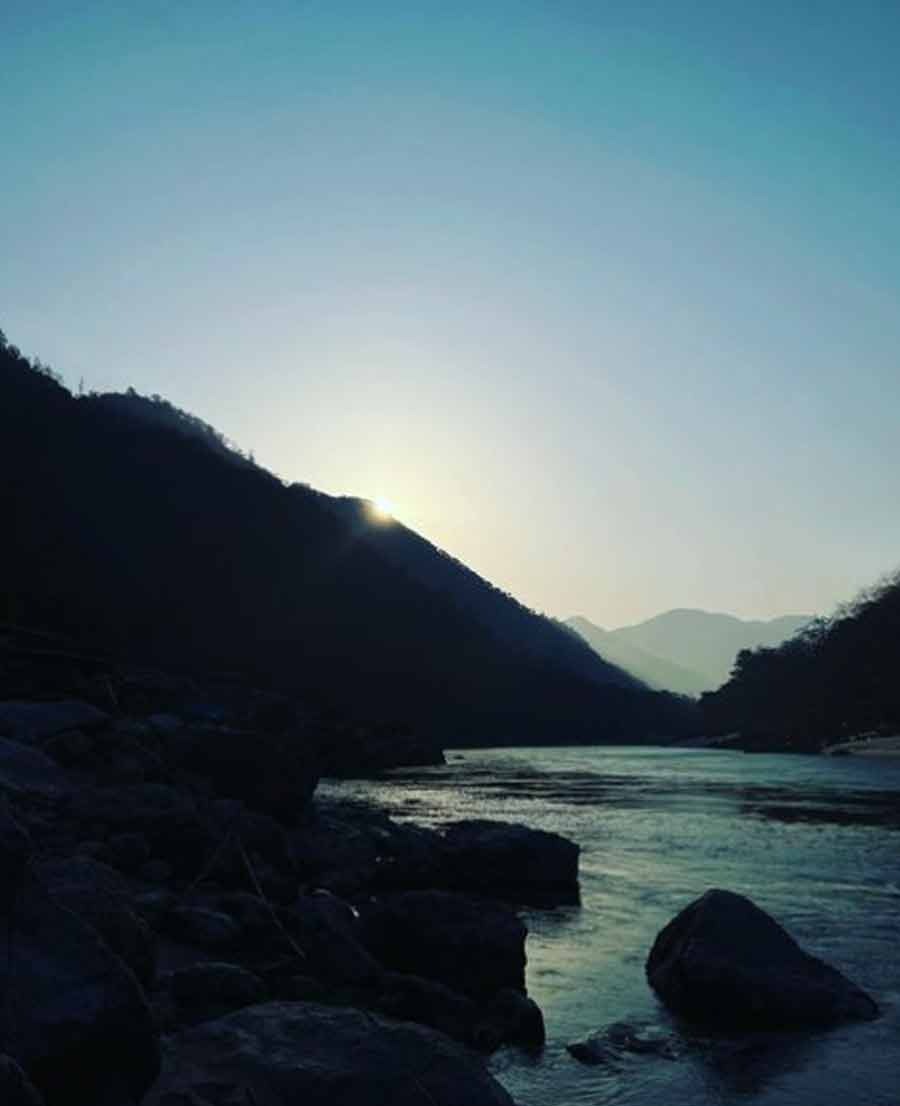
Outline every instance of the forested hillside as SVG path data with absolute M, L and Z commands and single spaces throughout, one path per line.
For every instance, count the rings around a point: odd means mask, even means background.
M 0 444 L 4 474 L 0 497 L 5 536 L 0 546 L 0 620 L 60 631 L 75 640 L 170 667 L 228 671 L 326 703 L 352 717 L 395 719 L 453 742 L 636 739 L 680 733 L 692 726 L 690 708 L 682 700 L 640 687 L 574 642 L 566 631 L 523 608 L 421 539 L 398 526 L 395 539 L 361 532 L 359 512 L 303 485 L 286 484 L 242 455 L 204 422 L 156 397 L 71 395 L 45 367 L 32 364 L 3 340 L 0 350 Z M 386 547 L 397 539 L 415 552 L 412 560 Z
M 701 705 L 707 730 L 718 733 L 738 731 L 752 740 L 781 742 L 787 747 L 816 749 L 832 740 L 869 731 L 900 733 L 900 574 L 858 597 L 831 619 L 817 619 L 779 647 L 742 652 L 738 656 L 732 677 L 721 689 L 702 697 Z

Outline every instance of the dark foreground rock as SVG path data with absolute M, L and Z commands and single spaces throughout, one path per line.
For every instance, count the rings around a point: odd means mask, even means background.
M 221 1017 L 236 1010 L 263 1002 L 269 997 L 266 986 L 256 975 L 237 965 L 225 962 L 199 962 L 174 972 L 170 980 L 171 993 L 177 1005 L 177 1013 L 179 1020 L 187 1024 L 193 1024 Z
M 385 896 L 362 909 L 362 941 L 377 960 L 395 970 L 433 979 L 475 998 L 484 999 L 507 987 L 525 991 L 525 949 L 526 927 L 512 911 L 499 904 L 441 891 L 414 891 Z
M 19 1065 L 7 1055 L 0 1055 L 0 1102 L 5 1106 L 44 1106 L 44 1102 Z
M 878 1007 L 872 999 L 837 970 L 804 952 L 784 929 L 746 897 L 727 891 L 711 890 L 684 909 L 658 935 L 646 963 L 647 980 L 667 1006 L 687 1019 L 721 1028 L 777 1029 L 804 1026 L 829 1026 L 850 1020 L 871 1019 L 878 1015 Z
M 55 734 L 71 730 L 91 731 L 106 726 L 111 717 L 90 704 L 72 700 L 51 702 L 7 701 L 0 702 L 0 735 L 27 742 L 39 742 Z
M 311 748 L 295 733 L 274 734 L 221 728 L 184 734 L 173 757 L 181 770 L 202 774 L 222 797 L 243 800 L 251 808 L 290 823 L 296 821 L 307 807 L 319 780 L 319 764 L 317 751 Z
M 99 862 L 82 857 L 45 861 L 33 865 L 36 877 L 57 904 L 75 913 L 99 935 L 110 949 L 120 957 L 144 986 L 149 986 L 155 976 L 157 948 L 156 936 L 147 923 L 132 907 L 130 893 L 116 871 Z
M 388 1106 L 512 1106 L 512 1100 L 474 1055 L 446 1037 L 431 1030 L 351 1010 L 298 1002 L 281 1002 L 255 1006 L 188 1030 L 167 1043 L 162 1074 L 143 1106 L 188 1106 L 201 1100 L 211 1104 L 253 1102 L 270 1106 L 373 1106 L 378 1103 Z
M 483 1011 L 474 1032 L 474 1044 L 485 1051 L 492 1051 L 504 1044 L 510 1043 L 532 1050 L 540 1049 L 545 1043 L 546 1035 L 543 1015 L 537 1004 L 520 991 L 513 988 L 506 988 L 494 995 Z
M 465 820 L 450 824 L 443 835 L 447 850 L 446 862 L 450 881 L 458 888 L 527 901 L 549 899 L 555 902 L 576 902 L 578 898 L 578 872 L 579 846 L 558 834 L 534 829 L 520 824 L 478 820 Z
M 43 888 L 26 876 L 0 911 L 0 937 L 5 951 L 0 960 L 0 994 L 5 996 L 0 1017 L 0 1036 L 6 1049 L 53 1106 L 94 1106 L 118 1094 L 121 1101 L 138 1101 L 156 1077 L 159 1066 L 159 1047 L 149 1008 L 135 976 L 94 931 L 74 913 L 58 905 Z
M 68 783 L 65 774 L 55 762 L 39 750 L 16 741 L 0 738 L 0 794 L 7 792 L 15 793 L 23 790 L 54 793 L 65 790 Z

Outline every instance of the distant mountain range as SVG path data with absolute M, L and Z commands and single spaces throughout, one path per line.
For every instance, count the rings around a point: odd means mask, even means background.
M 651 687 L 692 695 L 715 689 L 728 679 L 737 655 L 741 650 L 776 646 L 792 636 L 811 620 L 809 615 L 787 615 L 767 621 L 743 620 L 731 615 L 690 609 L 674 609 L 640 623 L 612 630 L 604 630 L 583 617 L 569 618 L 566 624 L 579 635 L 601 656 Z
M 333 498 L 301 484 L 287 484 L 239 452 L 209 425 L 160 398 L 126 394 L 73 396 L 47 368 L 24 358 L 0 336 L 0 463 L 10 478 L 0 482 L 0 517 L 6 523 L 0 549 L 0 622 L 62 633 L 75 642 L 170 670 L 224 673 L 230 678 L 291 692 L 350 718 L 402 723 L 448 744 L 644 740 L 675 735 L 696 725 L 688 703 L 652 689 L 600 657 L 562 625 L 534 613 L 398 522 L 379 522 L 362 500 Z

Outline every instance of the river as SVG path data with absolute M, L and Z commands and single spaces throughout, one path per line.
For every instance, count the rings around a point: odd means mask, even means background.
M 538 1058 L 508 1048 L 491 1059 L 492 1069 L 521 1106 L 737 1106 L 896 1106 L 900 1099 L 900 761 L 636 747 L 554 748 L 451 751 L 446 768 L 399 771 L 386 780 L 322 785 L 330 791 L 376 802 L 395 817 L 434 826 L 466 816 L 506 819 L 561 833 L 581 844 L 581 906 L 520 910 L 528 926 L 528 989 L 544 1011 L 549 1041 Z M 644 962 L 656 932 L 683 906 L 711 886 L 742 892 L 777 918 L 807 950 L 835 965 L 875 997 L 884 1012 L 879 1020 L 829 1031 L 764 1038 L 724 1039 L 687 1046 L 678 1059 L 624 1053 L 609 1064 L 587 1068 L 568 1056 L 565 1044 L 624 1020 L 644 1031 L 686 1039 L 645 983 Z

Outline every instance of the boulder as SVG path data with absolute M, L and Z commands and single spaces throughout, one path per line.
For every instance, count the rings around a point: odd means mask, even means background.
M 167 884 L 171 882 L 174 876 L 174 870 L 173 866 L 164 860 L 156 859 L 151 859 L 141 866 L 139 873 L 141 877 L 148 882 L 158 884 Z
M 237 965 L 224 962 L 200 962 L 174 972 L 170 980 L 171 992 L 178 1005 L 180 1019 L 191 1024 L 219 1017 L 238 1009 L 263 1002 L 268 997 L 266 985 L 253 973 Z
M 0 1055 L 0 1102 L 5 1106 L 44 1106 L 44 1101 L 21 1068 L 12 1058 L 6 1055 Z
M 135 894 L 133 901 L 133 909 L 154 928 L 159 928 L 165 915 L 179 904 L 175 895 L 167 890 L 150 890 Z
M 322 892 L 300 897 L 292 910 L 284 915 L 289 930 L 306 957 L 309 969 L 319 976 L 334 983 L 364 986 L 377 982 L 383 973 L 383 968 L 369 950 L 361 943 L 364 936 L 363 929 L 352 909 L 335 896 Z
M 377 1103 L 398 1106 L 513 1106 L 512 1100 L 475 1055 L 443 1035 L 430 1030 L 354 1010 L 302 1002 L 277 1002 L 251 1007 L 185 1031 L 167 1043 L 162 1076 L 142 1106 L 203 1102 L 255 1102 L 263 1106 L 373 1106 Z
M 806 953 L 778 923 L 746 897 L 725 890 L 710 890 L 683 910 L 657 936 L 646 963 L 647 980 L 667 1006 L 688 1019 L 724 1028 L 776 1029 L 803 1026 L 831 1026 L 848 1020 L 871 1019 L 879 1015 L 875 1002 L 836 969 Z
M 71 810 L 73 816 L 82 820 L 102 823 L 122 830 L 156 826 L 161 820 L 179 818 L 196 812 L 196 806 L 192 799 L 183 791 L 168 785 L 156 783 L 142 783 L 116 787 L 85 788 L 72 797 Z
M 230 889 L 254 890 L 259 882 L 268 900 L 288 906 L 296 897 L 299 889 L 299 879 L 295 870 L 288 835 L 278 821 L 270 816 L 246 808 L 242 802 L 234 800 L 218 800 L 211 804 L 216 836 L 220 840 L 228 839 L 224 847 L 217 848 L 213 864 L 209 869 L 209 875 L 217 884 Z
M 226 949 L 234 945 L 241 935 L 240 927 L 229 914 L 199 906 L 177 906 L 161 917 L 160 923 L 168 935 L 177 940 L 200 948 L 212 950 Z
M 70 806 L 70 814 L 84 825 L 108 827 L 116 837 L 124 833 L 142 833 L 155 861 L 163 861 L 170 865 L 174 873 L 185 878 L 193 878 L 212 854 L 217 842 L 204 820 L 200 817 L 196 804 L 190 796 L 172 786 L 156 783 L 144 783 L 115 787 L 87 788 L 73 795 Z
M 27 879 L 6 909 L 0 912 L 0 940 L 5 951 L 0 960 L 0 993 L 6 997 L 0 1009 L 0 1035 L 6 1049 L 52 1106 L 93 1106 L 117 1095 L 121 1101 L 138 1101 L 159 1073 L 159 1054 L 157 1038 L 148 1006 L 135 976 L 92 929 L 74 913 L 58 905 L 33 879 Z
M 95 745 L 93 737 L 80 730 L 70 730 L 53 735 L 42 742 L 43 751 L 64 767 L 89 770 L 94 766 Z
M 30 791 L 56 793 L 65 790 L 69 785 L 67 776 L 57 764 L 41 751 L 16 741 L 0 738 L 0 794 L 4 791 L 15 793 L 21 791 Z
M 56 903 L 76 914 L 97 932 L 110 949 L 120 957 L 145 987 L 151 984 L 155 976 L 157 953 L 156 937 L 145 920 L 132 909 L 129 892 L 116 871 L 104 864 L 86 857 L 77 857 L 72 859 L 44 861 L 34 867 L 35 875 Z
M 110 721 L 110 716 L 87 703 L 71 700 L 52 702 L 9 701 L 0 702 L 0 734 L 20 741 L 37 742 L 67 730 L 79 730 L 88 732 L 105 727 Z
M 542 1012 L 537 1004 L 521 992 L 512 988 L 505 988 L 494 995 L 482 1013 L 475 1028 L 473 1042 L 476 1046 L 487 1051 L 492 1051 L 502 1044 L 513 1044 L 530 1049 L 540 1049 L 544 1045 L 546 1038 L 545 1026 Z
M 522 901 L 532 901 L 577 902 L 579 846 L 558 834 L 534 829 L 520 824 L 477 820 L 466 820 L 450 824 L 445 830 L 444 839 L 448 849 L 446 862 L 450 882 L 459 889 L 480 891 L 492 895 L 507 896 Z
M 499 992 L 486 1004 L 480 1005 L 472 999 L 441 983 L 405 973 L 388 972 L 383 975 L 374 997 L 366 1000 L 366 1004 L 383 1014 L 405 1021 L 411 1021 L 433 1028 L 463 1043 L 484 1052 L 492 1052 L 502 1045 L 511 1044 L 537 1049 L 544 1044 L 545 1036 L 543 1017 L 537 1004 L 518 991 L 509 989 Z
M 151 859 L 151 849 L 145 834 L 138 832 L 128 832 L 111 836 L 106 843 L 102 853 L 103 858 L 111 865 L 123 872 L 130 874 L 135 872 Z
M 7 909 L 21 886 L 33 847 L 29 833 L 0 805 L 0 911 Z
M 192 738 L 182 743 L 178 756 L 183 769 L 197 772 L 210 782 L 221 797 L 242 800 L 251 808 L 289 823 L 297 822 L 306 810 L 319 779 L 317 754 L 300 738 L 291 734 L 278 735 L 212 728 L 195 733 Z
M 373 955 L 391 969 L 436 980 L 477 999 L 486 998 L 507 987 L 525 991 L 525 947 L 526 927 L 512 911 L 499 904 L 442 891 L 413 891 L 385 896 L 366 905 L 362 910 L 362 941 Z
M 239 924 L 244 939 L 251 942 L 267 941 L 275 936 L 278 928 L 269 905 L 256 894 L 240 891 L 223 894 L 217 897 L 214 904 L 215 908 L 229 915 Z
M 379 1012 L 396 1019 L 415 1022 L 432 1028 L 468 1045 L 475 1045 L 475 1028 L 479 1015 L 479 1008 L 473 1000 L 438 982 L 403 973 L 390 972 L 383 975 L 374 1003 Z
M 183 1003 L 206 1002 L 224 1002 L 233 1003 L 233 1008 L 260 1003 L 265 997 L 265 985 L 257 976 L 240 966 L 225 962 L 212 961 L 196 963 L 172 973 L 171 988 L 176 999 Z
M 445 879 L 443 838 L 434 831 L 413 825 L 396 823 L 381 812 L 350 804 L 319 804 L 314 815 L 293 832 L 291 841 L 296 869 L 308 880 L 341 895 L 353 895 L 365 890 L 394 890 L 443 886 Z

